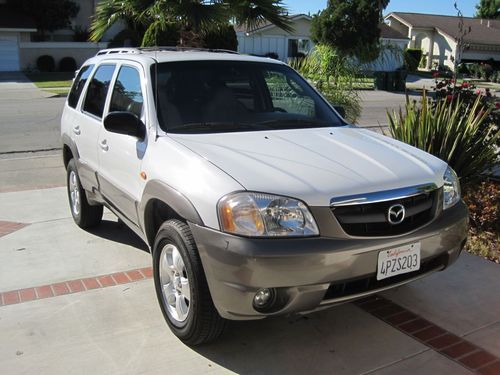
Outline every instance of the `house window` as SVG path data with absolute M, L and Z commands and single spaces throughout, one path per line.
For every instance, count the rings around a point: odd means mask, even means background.
M 288 57 L 290 58 L 303 57 L 308 54 L 311 48 L 311 43 L 309 39 L 289 39 L 288 42 Z

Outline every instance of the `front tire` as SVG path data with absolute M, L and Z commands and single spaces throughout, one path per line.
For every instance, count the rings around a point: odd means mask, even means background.
M 84 190 L 81 184 L 77 170 L 75 160 L 71 159 L 68 164 L 67 169 L 67 189 L 70 208 L 74 221 L 80 228 L 85 229 L 97 226 L 102 221 L 103 211 L 103 205 L 92 206 L 89 204 Z
M 154 281 L 158 300 L 164 317 L 173 333 L 187 345 L 194 346 L 208 343 L 217 339 L 222 333 L 226 322 L 218 313 L 213 303 L 194 239 L 188 225 L 178 220 L 169 220 L 161 226 L 156 237 L 153 252 L 153 259 Z

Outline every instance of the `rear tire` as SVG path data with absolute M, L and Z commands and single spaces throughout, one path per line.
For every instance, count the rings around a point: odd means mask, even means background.
M 80 228 L 85 229 L 97 226 L 102 221 L 103 211 L 103 206 L 101 205 L 92 206 L 88 202 L 85 191 L 81 185 L 76 166 L 75 160 L 71 159 L 68 164 L 67 169 L 67 189 L 70 208 L 74 221 Z
M 153 261 L 154 281 L 158 300 L 164 317 L 173 333 L 187 345 L 196 346 L 214 341 L 222 334 L 226 322 L 218 313 L 213 303 L 196 245 L 188 225 L 178 220 L 169 220 L 162 225 L 158 231 L 153 249 Z

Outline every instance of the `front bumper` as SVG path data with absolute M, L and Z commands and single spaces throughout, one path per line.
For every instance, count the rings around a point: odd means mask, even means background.
M 403 284 L 447 267 L 457 259 L 466 241 L 468 228 L 468 212 L 464 203 L 460 202 L 453 207 L 443 212 L 431 223 L 409 234 L 387 238 L 337 238 L 324 236 L 311 238 L 263 239 L 245 238 L 227 234 L 194 224 L 190 224 L 200 255 L 214 304 L 222 317 L 235 320 L 260 319 L 270 315 L 278 315 L 317 310 L 335 304 L 347 301 Z M 397 276 L 381 283 L 373 282 L 377 267 L 378 251 L 416 242 L 421 242 L 422 269 L 402 277 Z M 276 288 L 282 303 L 270 313 L 260 313 L 253 308 L 253 297 L 260 288 Z

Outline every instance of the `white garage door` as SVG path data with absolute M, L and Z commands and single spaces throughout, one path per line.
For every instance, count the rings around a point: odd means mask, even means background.
M 0 38 L 0 71 L 19 71 L 19 54 L 18 45 L 16 40 L 8 40 Z

